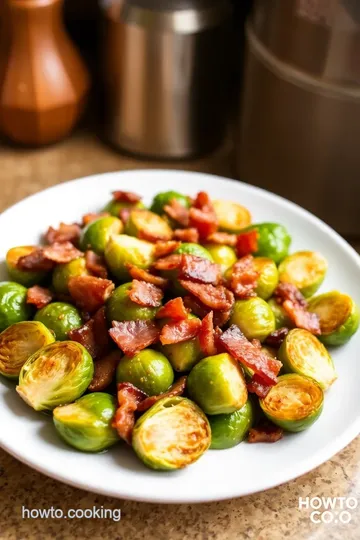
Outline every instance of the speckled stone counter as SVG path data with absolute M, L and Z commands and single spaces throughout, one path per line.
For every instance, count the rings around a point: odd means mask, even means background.
M 279 540 L 284 538 L 318 540 L 338 539 L 345 540 L 358 540 L 360 536 L 360 507 L 352 511 L 350 524 L 343 525 L 335 516 L 330 524 L 315 524 L 310 521 L 310 510 L 299 509 L 299 497 L 355 497 L 360 501 L 360 437 L 334 458 L 314 471 L 285 485 L 269 491 L 240 499 L 217 503 L 197 505 L 153 505 L 107 498 L 69 487 L 37 473 L 0 450 L 0 540 L 37 540 L 48 539 L 65 540 L 75 538 L 125 540 L 205 540 L 209 539 L 224 540 Z M 150 163 L 119 155 L 103 145 L 93 136 L 80 133 L 55 146 L 40 150 L 17 150 L 2 146 L 0 150 L 0 182 L 1 188 L 0 211 L 24 197 L 54 184 L 85 175 L 121 169 L 165 166 L 154 162 Z M 115 522 L 109 519 L 22 519 L 22 506 L 28 509 L 60 508 L 66 513 L 68 509 L 102 507 L 112 509 L 121 509 L 121 521 Z M 228 148 L 224 148 L 210 158 L 185 163 L 164 165 L 169 168 L 180 168 L 212 172 L 216 174 L 231 175 L 231 164 Z

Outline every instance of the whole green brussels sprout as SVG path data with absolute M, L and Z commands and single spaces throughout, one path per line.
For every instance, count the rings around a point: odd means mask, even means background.
M 258 251 L 254 255 L 256 256 L 267 257 L 273 260 L 277 264 L 287 256 L 291 242 L 291 238 L 286 228 L 282 225 L 274 223 L 262 223 L 251 225 L 240 232 L 258 231 Z
M 37 271 L 21 270 L 17 268 L 18 260 L 23 257 L 28 255 L 38 248 L 34 246 L 20 246 L 18 247 L 14 247 L 9 250 L 6 255 L 6 263 L 7 269 L 9 276 L 13 281 L 21 284 L 27 287 L 29 287 L 39 283 L 43 280 L 46 275 L 46 272 Z
M 320 253 L 311 251 L 300 251 L 286 257 L 279 265 L 279 278 L 281 282 L 286 282 L 291 283 L 296 286 L 305 297 L 312 296 L 319 288 L 324 280 L 327 271 L 328 265 L 327 261 Z
M 271 309 L 266 301 L 258 297 L 254 297 L 244 300 L 237 300 L 234 305 L 233 311 L 229 323 L 230 325 L 234 324 L 238 326 L 248 340 L 257 339 L 263 342 L 269 334 L 275 330 L 275 318 Z
M 80 248 L 84 251 L 90 249 L 99 255 L 103 255 L 107 244 L 112 235 L 116 235 L 121 233 L 123 229 L 122 222 L 118 217 L 108 216 L 106 217 L 101 217 L 91 222 L 84 228 L 80 241 Z
M 150 208 L 151 211 L 161 216 L 164 212 L 164 207 L 170 204 L 171 200 L 176 199 L 180 204 L 186 208 L 190 208 L 190 201 L 188 197 L 179 193 L 175 191 L 170 190 L 170 191 L 158 193 L 154 198 L 152 204 Z
M 89 275 L 86 266 L 86 262 L 83 256 L 68 263 L 58 264 L 55 268 L 53 272 L 52 280 L 52 284 L 56 292 L 62 294 L 69 294 L 68 283 L 71 277 L 83 276 L 84 275 Z
M 251 215 L 247 208 L 239 204 L 232 201 L 222 200 L 215 200 L 213 203 L 214 209 L 218 219 L 220 230 L 231 233 L 237 234 L 251 223 Z
M 210 244 L 206 244 L 205 247 L 210 254 L 214 262 L 220 265 L 223 274 L 231 267 L 236 263 L 237 257 L 235 251 L 232 247 L 224 245 Z
M 67 443 L 78 450 L 85 452 L 100 452 L 105 450 L 119 441 L 119 437 L 116 430 L 112 426 L 112 421 L 116 411 L 117 405 L 114 397 L 106 393 L 96 392 L 82 397 L 75 402 L 68 405 L 56 407 L 53 412 L 53 421 L 56 429 L 61 438 Z
M 92 358 L 86 349 L 79 343 L 72 341 L 64 341 L 50 344 L 38 350 L 27 360 L 20 371 L 19 382 L 16 391 L 28 405 L 37 411 L 46 410 L 51 410 L 60 405 L 68 404 L 79 398 L 88 387 L 93 377 L 94 367 Z
M 132 283 L 130 282 L 122 285 L 116 288 L 106 303 L 106 314 L 108 322 L 116 321 L 137 320 L 153 320 L 159 308 L 144 307 L 134 302 L 130 299 L 128 294 L 132 287 Z
M 124 201 L 120 201 L 112 200 L 104 207 L 103 212 L 107 212 L 111 214 L 111 215 L 115 217 L 119 217 L 120 213 L 121 210 L 126 209 L 133 210 L 131 209 L 138 208 L 145 208 L 145 205 L 140 201 L 136 203 L 132 203 Z
M 191 370 L 194 366 L 203 356 L 198 337 L 196 337 L 189 340 L 181 342 L 161 346 L 161 350 L 168 359 L 176 372 L 186 372 Z M 196 318 L 193 314 L 189 314 L 187 318 Z
M 116 375 L 117 383 L 124 382 L 129 382 L 150 396 L 162 394 L 167 391 L 174 381 L 174 373 L 170 363 L 166 357 L 160 352 L 150 349 L 146 349 L 141 351 L 133 357 L 124 356 L 120 361 L 118 365 Z
M 275 319 L 275 321 L 276 329 L 283 328 L 283 327 L 292 328 L 294 325 L 288 316 L 286 312 L 283 307 L 279 304 L 276 302 L 275 298 L 271 298 L 268 300 L 268 304 L 274 315 Z
M 23 285 L 13 282 L 5 282 L 0 282 L 0 332 L 13 324 L 29 319 L 32 313 L 32 309 L 30 305 L 26 303 L 27 294 L 27 290 Z
M 229 414 L 214 415 L 209 417 L 209 421 L 211 428 L 211 449 L 225 449 L 234 447 L 244 440 L 252 425 L 254 420 L 253 405 L 249 399 L 242 408 Z
M 141 209 L 133 209 L 131 212 L 125 226 L 125 233 L 131 236 L 141 238 L 141 234 L 144 232 L 155 239 L 160 239 L 166 241 L 172 239 L 172 230 L 166 220 L 153 212 Z
M 115 235 L 111 237 L 105 249 L 105 256 L 106 262 L 112 274 L 120 280 L 126 280 L 130 278 L 127 266 L 125 266 L 129 263 L 144 269 L 148 268 L 154 262 L 154 244 L 123 234 L 121 235 Z
M 72 330 L 82 326 L 82 320 L 79 312 L 76 307 L 70 304 L 62 302 L 53 302 L 38 311 L 33 320 L 41 322 L 48 328 L 54 332 L 57 341 L 63 341 L 68 339 L 68 333 Z
M 259 275 L 257 282 L 257 286 L 255 290 L 256 294 L 261 298 L 265 300 L 269 299 L 274 292 L 278 284 L 279 280 L 279 274 L 276 265 L 272 259 L 265 257 L 255 257 L 254 260 L 254 266 Z
M 162 398 L 137 420 L 132 435 L 132 446 L 137 455 L 147 467 L 158 470 L 175 470 L 183 468 L 197 461 L 209 447 L 211 442 L 211 431 L 209 423 L 206 417 L 199 407 L 187 398 L 179 397 Z

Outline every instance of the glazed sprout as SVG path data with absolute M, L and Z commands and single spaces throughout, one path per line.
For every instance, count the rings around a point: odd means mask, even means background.
M 210 254 L 214 262 L 220 265 L 223 274 L 236 263 L 237 259 L 235 251 L 232 247 L 224 245 L 211 244 L 207 244 L 205 247 Z
M 6 377 L 15 379 L 19 376 L 21 368 L 31 355 L 43 347 L 54 342 L 54 336 L 41 322 L 29 321 L 24 321 L 12 325 L 3 331 L 0 335 L 0 374 Z
M 250 339 L 256 339 L 263 341 L 269 334 L 275 330 L 275 317 L 270 307 L 266 301 L 258 297 L 254 297 L 246 300 L 237 300 L 234 305 L 233 312 L 230 319 L 230 325 L 233 324 L 237 325 L 249 341 Z
M 279 279 L 283 282 L 289 282 L 296 286 L 305 297 L 312 296 L 318 290 L 324 279 L 327 271 L 328 265 L 326 260 L 320 253 L 311 251 L 301 251 L 288 256 L 279 264 Z
M 323 391 L 318 383 L 313 379 L 297 374 L 287 374 L 279 377 L 276 385 L 272 387 L 266 397 L 260 400 L 261 407 L 266 416 L 274 423 L 287 431 L 294 432 L 299 432 L 304 430 L 311 426 L 319 417 L 322 411 L 324 398 Z
M 243 407 L 247 400 L 248 396 L 246 385 L 242 370 L 239 364 L 228 353 L 223 353 L 218 355 L 207 357 L 201 360 L 195 366 L 190 373 L 187 380 L 187 387 L 190 398 L 196 402 L 206 414 L 211 415 L 224 414 L 231 413 Z
M 133 357 L 124 356 L 120 361 L 117 368 L 116 378 L 118 383 L 125 382 L 129 382 L 150 396 L 162 394 L 170 387 L 174 380 L 174 373 L 169 361 L 161 352 L 150 349 L 146 349 L 141 351 Z
M 247 208 L 235 202 L 223 200 L 214 200 L 213 204 L 219 223 L 220 230 L 231 233 L 238 233 L 241 231 L 251 223 L 251 215 Z
M 63 341 L 67 339 L 70 331 L 80 327 L 82 324 L 81 316 L 76 307 L 70 304 L 62 302 L 53 302 L 38 311 L 33 320 L 41 322 L 54 333 L 57 341 Z
M 108 300 L 106 304 L 106 313 L 107 319 L 110 325 L 114 321 L 141 320 L 153 320 L 159 308 L 144 307 L 132 301 L 129 297 L 129 292 L 132 287 L 132 283 L 130 282 L 117 287 Z
M 276 264 L 280 263 L 288 254 L 288 252 L 291 242 L 291 238 L 286 228 L 282 225 L 275 223 L 261 223 L 252 225 L 243 230 L 242 232 L 246 232 L 256 230 L 258 234 L 258 250 L 254 255 L 272 259 Z
M 132 203 L 124 201 L 120 201 L 112 200 L 104 207 L 103 212 L 111 213 L 110 214 L 115 217 L 119 217 L 120 213 L 121 210 L 126 209 L 132 210 L 133 209 L 137 208 L 142 209 L 140 208 L 145 208 L 145 205 L 140 201 L 136 203 Z
M 104 253 L 107 244 L 112 235 L 120 234 L 123 230 L 123 226 L 122 222 L 118 217 L 108 216 L 96 219 L 88 224 L 83 231 L 80 241 L 80 248 L 84 251 L 90 249 L 100 255 Z
M 162 470 L 174 470 L 183 468 L 197 461 L 210 446 L 211 438 L 211 432 L 209 423 L 206 417 L 199 407 L 187 398 L 179 397 L 163 398 L 155 404 L 142 416 L 138 420 L 134 428 L 132 436 L 132 444 L 135 452 L 145 465 L 153 469 Z
M 110 447 L 119 441 L 117 431 L 112 426 L 112 421 L 116 411 L 116 401 L 114 397 L 106 393 L 97 392 L 83 396 L 74 403 L 67 405 L 56 407 L 53 412 L 53 421 L 58 433 L 63 440 L 71 446 L 83 452 L 100 452 Z
M 242 408 L 229 414 L 214 415 L 209 417 L 209 421 L 211 428 L 211 449 L 225 449 L 234 447 L 244 440 L 249 430 L 252 426 L 254 418 L 253 405 L 249 399 Z
M 52 284 L 56 292 L 62 294 L 69 294 L 68 283 L 70 278 L 85 275 L 90 275 L 86 268 L 86 262 L 83 256 L 68 263 L 62 264 L 58 264 L 55 268 L 53 272 L 52 280 Z
M 64 341 L 50 344 L 34 353 L 25 363 L 20 371 L 19 384 L 16 388 L 17 392 L 28 405 L 37 411 L 46 410 L 51 410 L 60 405 L 68 404 L 79 398 L 85 391 L 92 380 L 94 368 L 91 356 L 81 344 L 71 341 Z
M 158 215 L 162 215 L 164 212 L 164 207 L 170 204 L 172 199 L 176 199 L 180 204 L 186 208 L 190 208 L 190 201 L 188 197 L 179 193 L 175 191 L 169 191 L 165 192 L 158 193 L 154 198 L 150 210 Z
M 130 278 L 130 277 L 127 267 L 127 263 L 146 269 L 153 263 L 154 257 L 154 245 L 148 242 L 126 235 L 114 235 L 109 241 L 105 249 L 105 256 L 106 262 L 112 274 L 120 280 L 125 280 Z
M 296 328 L 289 332 L 279 350 L 279 358 L 283 364 L 283 368 L 285 372 L 294 372 L 298 374 L 307 376 L 317 381 L 323 390 L 327 390 L 336 379 L 337 377 L 332 359 L 325 347 L 316 337 L 306 330 Z
M 143 233 L 147 237 L 166 241 L 172 239 L 172 230 L 166 220 L 153 212 L 146 210 L 136 209 L 131 211 L 129 218 L 126 223 L 125 230 L 126 234 L 140 238 Z
M 198 337 L 196 337 L 186 341 L 161 346 L 161 350 L 166 357 L 167 357 L 173 368 L 177 372 L 186 372 L 191 370 L 194 366 L 203 356 L 200 346 Z M 196 318 L 193 314 L 189 314 L 187 318 Z
M 275 299 L 276 298 L 271 298 L 268 300 L 268 304 L 274 315 L 276 328 L 277 329 L 285 327 L 290 328 L 294 326 L 292 322 L 288 316 L 286 312 L 280 304 L 279 305 Z
M 257 287 L 255 291 L 258 296 L 263 299 L 266 300 L 270 298 L 274 292 L 278 284 L 279 280 L 279 276 L 277 267 L 273 260 L 269 258 L 265 257 L 255 257 L 254 260 L 254 265 L 255 269 L 258 273 Z
M 26 302 L 27 294 L 27 290 L 23 285 L 13 282 L 0 282 L 0 332 L 2 331 L 11 325 L 28 319 L 31 317 L 32 311 L 31 307 Z
M 336 291 L 332 291 L 312 298 L 309 302 L 308 307 L 309 311 L 316 313 L 320 319 L 321 335 L 319 338 L 325 345 L 332 346 L 338 346 L 347 343 L 358 330 L 360 318 L 359 310 L 353 299 L 348 295 Z
M 16 267 L 20 258 L 28 255 L 37 249 L 35 246 L 20 246 L 12 248 L 7 252 L 6 257 L 6 264 L 8 273 L 10 278 L 14 281 L 28 287 L 32 286 L 39 283 L 43 280 L 46 275 L 46 272 L 33 271 L 21 270 Z

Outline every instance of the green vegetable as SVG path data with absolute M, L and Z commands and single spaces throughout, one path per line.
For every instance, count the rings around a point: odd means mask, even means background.
M 126 223 L 125 231 L 128 235 L 141 238 L 141 233 L 145 232 L 148 236 L 149 235 L 155 239 L 160 239 L 166 241 L 172 239 L 172 229 L 165 220 L 153 212 L 146 210 L 136 209 L 131 211 L 129 218 Z
M 31 355 L 41 348 L 55 341 L 54 336 L 41 322 L 29 321 L 25 321 L 14 324 L 3 331 L 0 335 L 0 374 L 10 378 L 18 378 L 21 368 Z
M 315 380 L 320 385 L 323 390 L 327 390 L 336 379 L 337 377 L 332 359 L 325 347 L 316 337 L 306 330 L 296 328 L 290 331 L 279 349 L 279 358 L 283 364 L 283 368 L 285 372 L 294 372 L 298 374 L 307 376 Z
M 207 244 L 205 247 L 210 254 L 214 262 L 220 265 L 222 270 L 223 274 L 237 261 L 237 257 L 234 248 L 224 245 L 211 244 Z
M 182 397 L 163 398 L 139 418 L 134 428 L 132 436 L 132 444 L 135 452 L 145 465 L 153 469 L 162 470 L 174 470 L 183 468 L 197 461 L 210 446 L 211 438 L 211 432 L 209 423 L 203 412 L 190 400 Z
M 246 300 L 237 300 L 234 305 L 233 312 L 230 319 L 230 324 L 236 324 L 248 339 L 258 339 L 262 341 L 272 332 L 275 330 L 275 318 L 273 312 L 266 301 L 258 297 L 254 297 Z
M 162 215 L 164 212 L 164 206 L 169 205 L 172 199 L 176 199 L 180 204 L 186 208 L 190 208 L 190 202 L 188 197 L 181 194 L 175 191 L 169 191 L 165 192 L 159 193 L 154 197 L 150 210 L 158 215 Z
M 0 332 L 15 323 L 27 320 L 31 317 L 32 311 L 30 305 L 26 303 L 27 290 L 23 285 L 13 282 L 5 282 L 0 282 Z
M 37 272 L 17 269 L 17 265 L 20 258 L 28 255 L 37 249 L 35 246 L 20 246 L 12 248 L 7 252 L 6 257 L 6 263 L 7 269 L 9 276 L 13 281 L 21 284 L 27 287 L 29 287 L 39 283 L 43 280 L 46 275 L 46 272 Z
M 234 447 L 243 441 L 252 425 L 254 420 L 253 407 L 252 403 L 248 400 L 242 408 L 232 413 L 228 414 L 214 415 L 209 417 L 209 421 L 211 428 L 211 449 L 225 449 Z
M 262 223 L 251 225 L 240 232 L 247 232 L 256 230 L 258 234 L 258 251 L 253 255 L 267 257 L 273 260 L 277 264 L 287 256 L 291 242 L 291 238 L 286 228 L 282 225 L 274 223 Z
M 348 295 L 335 291 L 325 293 L 312 298 L 309 302 L 308 307 L 309 311 L 316 313 L 320 318 L 321 336 L 318 337 L 325 345 L 332 346 L 338 346 L 347 343 L 350 339 L 357 331 L 359 327 L 360 317 L 359 310 L 353 299 Z
M 312 425 L 319 417 L 322 411 L 324 398 L 323 391 L 318 383 L 312 379 L 298 374 L 288 374 L 278 377 L 278 383 L 272 387 L 266 397 L 260 400 L 261 407 L 266 416 L 274 423 L 287 431 L 294 432 L 303 431 Z
M 190 373 L 187 380 L 187 387 L 190 398 L 196 402 L 206 414 L 211 415 L 231 413 L 243 407 L 247 400 L 248 396 L 245 380 L 240 365 L 227 353 L 204 358 L 197 363 Z
M 311 251 L 300 251 L 302 252 L 297 252 L 285 258 L 279 266 L 279 277 L 280 281 L 294 284 L 305 297 L 311 296 L 317 291 L 324 280 L 327 271 L 328 265 L 326 260 L 320 253 Z
M 128 293 L 132 287 L 132 283 L 130 282 L 122 285 L 116 288 L 106 303 L 106 314 L 109 324 L 113 321 L 139 320 L 151 320 L 155 318 L 158 308 L 143 307 L 138 304 L 133 302 L 129 297 Z
M 116 235 L 121 233 L 123 229 L 122 221 L 118 218 L 111 216 L 106 217 L 101 217 L 89 223 L 83 231 L 80 241 L 80 248 L 84 251 L 90 249 L 100 255 L 104 253 L 107 244 L 112 235 Z
M 154 262 L 154 246 L 152 243 L 140 240 L 136 238 L 126 235 L 114 235 L 109 241 L 105 249 L 105 256 L 106 262 L 112 273 L 116 277 L 120 280 L 127 280 L 130 276 L 126 264 L 129 263 L 144 269 L 148 268 Z
M 68 263 L 62 264 L 58 264 L 55 268 L 53 272 L 52 280 L 52 284 L 54 288 L 57 293 L 65 294 L 69 294 L 68 283 L 71 277 L 81 276 L 86 275 L 90 275 L 86 268 L 86 262 L 83 256 Z
M 185 341 L 177 343 L 161 346 L 161 350 L 170 362 L 174 370 L 178 372 L 185 372 L 190 371 L 203 355 L 200 346 L 198 337 Z M 193 314 L 189 314 L 188 318 L 196 318 Z
M 92 380 L 94 369 L 93 360 L 85 348 L 79 343 L 71 341 L 64 341 L 50 344 L 34 353 L 25 363 L 20 371 L 19 384 L 16 388 L 17 392 L 27 404 L 37 411 L 46 410 L 51 410 L 60 405 L 68 404 L 79 398 L 85 391 Z
M 35 316 L 34 320 L 41 322 L 48 328 L 54 332 L 57 341 L 63 341 L 68 339 L 68 333 L 72 330 L 78 328 L 82 325 L 82 320 L 79 312 L 76 307 L 70 304 L 61 302 L 53 302 L 38 311 Z
M 116 429 L 112 428 L 112 421 L 116 411 L 116 401 L 114 397 L 105 393 L 98 392 L 83 396 L 74 403 L 67 405 L 55 408 L 53 412 L 53 418 L 54 424 L 60 436 L 66 443 L 79 450 L 85 452 L 100 452 L 110 447 L 119 441 Z
M 219 223 L 220 230 L 232 233 L 238 233 L 251 223 L 251 215 L 248 209 L 235 202 L 223 200 L 214 200 L 213 204 Z
M 280 304 L 278 304 L 274 298 L 270 298 L 268 301 L 268 305 L 269 305 L 274 315 L 275 319 L 276 329 L 278 329 L 284 327 L 290 328 L 294 326 L 292 322 L 288 316 L 286 312 Z
M 214 260 L 212 256 L 207 249 L 199 244 L 193 243 L 182 243 L 180 247 L 176 250 L 173 252 L 176 254 L 186 254 L 204 258 L 209 260 L 214 263 Z
M 137 203 L 133 203 L 122 201 L 111 200 L 108 204 L 104 207 L 103 212 L 107 212 L 111 214 L 111 215 L 115 217 L 119 217 L 120 213 L 120 211 L 124 209 L 145 208 L 145 205 L 140 201 Z
M 277 267 L 273 260 L 269 258 L 263 257 L 255 257 L 254 262 L 255 269 L 259 275 L 257 283 L 256 294 L 261 298 L 265 300 L 269 299 L 274 292 L 278 284 L 279 280 L 279 276 Z
M 174 373 L 170 363 L 166 357 L 160 352 L 150 349 L 146 349 L 141 351 L 133 357 L 124 356 L 120 361 L 117 368 L 117 382 L 129 382 L 150 396 L 162 394 L 168 390 L 174 380 Z

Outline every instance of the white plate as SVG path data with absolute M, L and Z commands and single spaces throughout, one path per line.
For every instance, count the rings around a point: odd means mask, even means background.
M 0 446 L 23 462 L 49 476 L 77 487 L 115 497 L 152 502 L 183 503 L 212 501 L 241 496 L 271 488 L 306 473 L 329 459 L 358 435 L 360 423 L 360 380 L 359 363 L 360 331 L 347 345 L 332 352 L 338 373 L 338 379 L 326 396 L 324 411 L 317 423 L 305 432 L 287 436 L 276 444 L 242 444 L 232 449 L 220 451 L 208 451 L 197 463 L 182 471 L 167 473 L 151 471 L 143 466 L 130 449 L 121 445 L 102 455 L 89 455 L 72 450 L 59 440 L 49 417 L 32 411 L 17 395 L 12 384 L 1 379 L 0 390 Z M 140 192 L 148 203 L 156 192 L 172 189 L 192 195 L 201 190 L 207 190 L 212 197 L 229 199 L 243 204 L 252 210 L 254 221 L 275 221 L 286 225 L 293 238 L 292 250 L 305 249 L 320 250 L 328 260 L 330 266 L 323 290 L 339 289 L 350 294 L 360 305 L 360 259 L 353 249 L 330 228 L 306 211 L 286 200 L 257 188 L 209 175 L 175 171 L 144 170 L 113 173 L 86 178 L 56 186 L 26 199 L 0 215 L 0 253 L 2 257 L 11 246 L 38 243 L 40 234 L 51 224 L 56 226 L 60 221 L 71 222 L 78 220 L 85 213 L 101 209 L 109 199 L 111 190 L 124 189 Z M 4 272 L 0 277 L 7 278 Z

